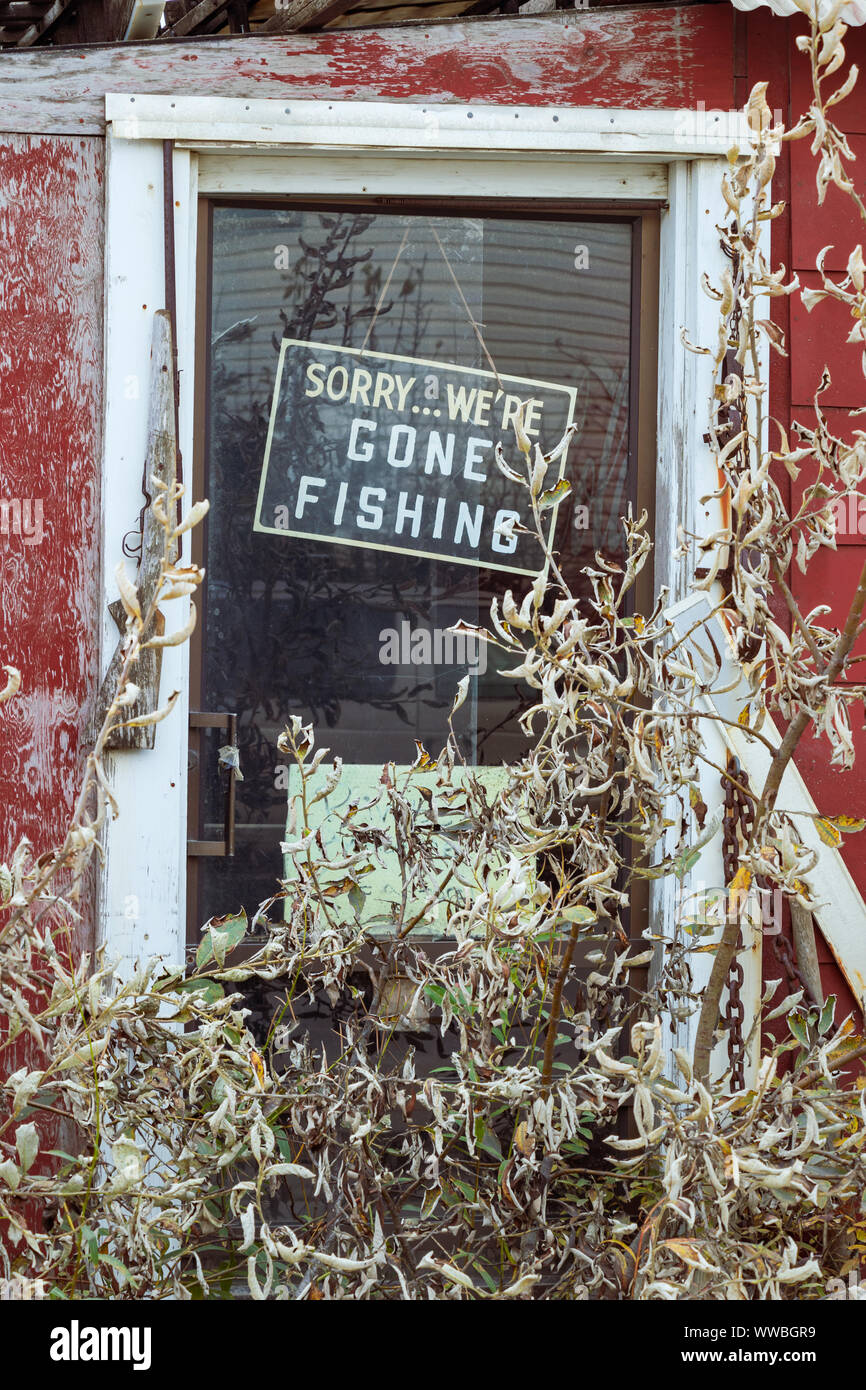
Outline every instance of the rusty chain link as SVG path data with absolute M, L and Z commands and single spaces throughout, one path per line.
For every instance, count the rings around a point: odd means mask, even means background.
M 728 754 L 727 774 L 722 777 L 724 797 L 723 844 L 722 850 L 725 884 L 729 888 L 738 869 L 741 845 L 748 843 L 754 824 L 754 811 L 751 798 L 747 794 L 749 787 L 748 776 L 737 757 Z M 744 1082 L 745 1044 L 743 1037 L 744 1009 L 740 994 L 744 973 L 738 957 L 743 944 L 740 930 L 728 980 L 728 1000 L 724 1015 L 728 1031 L 728 1051 L 733 1083 L 742 1086 Z M 794 991 L 802 987 L 808 994 L 808 987 L 794 960 L 792 943 L 783 935 L 779 926 L 772 935 L 774 955 L 784 971 L 789 990 Z M 754 882 L 762 896 L 771 891 L 771 882 L 765 878 L 756 876 Z
M 743 788 L 748 787 L 748 780 L 738 759 L 729 753 L 727 761 L 727 775 L 723 776 L 724 807 L 722 852 L 725 886 L 730 887 L 738 870 L 740 854 L 740 841 L 748 843 L 754 817 L 750 799 L 733 781 L 739 782 Z M 744 973 L 739 954 L 743 944 L 742 930 L 738 929 L 737 941 L 727 981 L 728 994 L 724 1017 L 728 1033 L 728 1056 L 731 1067 L 732 1084 L 741 1090 L 745 1084 L 745 1042 L 743 1034 L 745 1011 L 741 995 Z M 736 905 L 729 903 L 728 911 L 737 910 Z
M 810 999 L 812 993 L 794 961 L 792 943 L 780 934 L 773 937 L 774 954 L 784 970 L 789 991 L 795 992 L 802 988 Z

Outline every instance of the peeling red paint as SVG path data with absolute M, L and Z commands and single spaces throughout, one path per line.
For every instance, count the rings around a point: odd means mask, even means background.
M 43 540 L 29 544 L 23 534 L 0 535 L 3 602 L 0 612 L 0 660 L 21 668 L 22 692 L 4 708 L 0 749 L 0 803 L 4 808 L 4 858 L 16 838 L 26 834 L 41 851 L 62 835 L 78 783 L 77 752 L 82 716 L 97 677 L 96 586 L 98 578 L 98 457 L 100 436 L 102 296 L 101 142 L 12 136 L 0 142 L 0 236 L 5 251 L 0 266 L 0 497 L 42 506 Z
M 98 477 L 102 364 L 102 144 L 97 140 L 0 136 L 0 471 L 0 499 L 42 505 L 43 527 L 22 526 L 17 534 L 0 534 L 0 661 L 21 668 L 22 690 L 0 711 L 0 804 L 3 808 L 0 860 L 6 859 L 24 835 L 39 853 L 61 842 L 78 787 L 81 726 L 98 678 L 96 622 L 99 557 Z M 40 1066 L 39 1048 L 29 1034 L 21 1034 L 5 1064 L 10 1069 Z M 70 954 L 91 941 L 93 893 L 85 893 L 80 939 L 57 943 Z M 65 1140 L 54 1118 L 40 1124 L 43 1150 Z
M 638 6 L 589 11 L 564 23 L 562 14 L 447 24 L 424 30 L 412 26 L 283 36 L 247 36 L 203 44 L 199 41 L 112 47 L 108 61 L 103 50 L 69 56 L 65 50 L 9 52 L 0 75 L 0 109 L 21 129 L 66 131 L 83 117 L 96 133 L 104 127 L 104 92 L 165 94 L 175 84 L 187 95 L 267 97 L 288 87 L 299 96 L 320 100 L 337 94 L 346 99 L 474 101 L 526 104 L 594 105 L 629 108 L 696 107 L 733 108 L 733 12 L 727 5 L 671 7 Z
M 636 10 L 594 15 L 586 26 L 539 25 L 524 44 L 517 35 L 510 46 L 497 41 L 496 25 L 463 27 L 457 44 L 446 31 L 357 31 L 322 35 L 317 38 L 315 56 L 328 71 L 329 89 L 347 96 L 376 88 L 389 99 L 414 99 L 419 93 L 443 99 L 539 104 L 596 105 L 628 107 L 692 106 L 701 99 L 707 107 L 732 106 L 732 23 L 729 11 L 721 8 Z M 269 73 L 269 79 L 301 90 L 321 88 L 320 73 L 297 70 L 312 55 L 302 35 L 281 48 L 281 72 Z M 238 61 L 237 75 L 257 77 L 253 66 Z

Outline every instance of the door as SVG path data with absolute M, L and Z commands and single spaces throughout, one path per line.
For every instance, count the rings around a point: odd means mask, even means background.
M 569 422 L 578 426 L 563 465 L 572 493 L 551 512 L 551 540 L 576 594 L 582 592 L 580 571 L 600 549 L 612 560 L 623 559 L 623 511 L 637 503 L 642 217 L 551 205 L 526 208 L 379 199 L 352 202 L 207 203 L 200 261 L 202 274 L 196 495 L 210 498 L 210 514 L 196 539 L 207 574 L 191 663 L 189 938 L 195 944 L 206 920 L 244 908 L 251 919 L 278 888 L 290 776 L 276 739 L 292 714 L 316 725 L 318 742 L 345 762 L 344 793 L 352 797 L 380 776 L 383 763 L 412 764 L 420 744 L 434 757 L 444 742 L 457 681 L 468 675 L 468 696 L 453 721 L 464 757 L 492 777 L 525 746 L 518 720 L 532 692 L 499 672 L 492 650 L 450 631 L 456 622 L 487 625 L 491 601 L 508 587 L 522 595 L 541 553 L 508 522 L 520 505 L 493 457 L 497 442 L 514 462 L 517 402 L 526 401 L 525 427 L 545 451 L 555 447 Z M 228 765 L 236 744 L 242 781 Z

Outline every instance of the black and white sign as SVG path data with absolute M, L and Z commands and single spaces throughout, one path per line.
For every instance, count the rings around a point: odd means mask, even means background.
M 505 477 L 495 464 L 494 448 L 500 440 L 512 466 L 523 472 L 523 455 L 517 451 L 513 424 L 522 401 L 525 406 L 524 428 L 529 438 L 548 452 L 558 444 L 575 411 L 576 388 L 443 363 L 288 339 L 282 341 L 254 526 L 260 532 L 418 555 L 487 568 L 534 575 L 542 558 L 536 539 L 510 531 L 509 519 L 529 523 L 527 490 Z M 545 488 L 552 487 L 566 466 L 564 455 L 545 478 Z

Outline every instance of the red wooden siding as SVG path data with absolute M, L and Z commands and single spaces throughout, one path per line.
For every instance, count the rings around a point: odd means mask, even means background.
M 830 365 L 832 382 L 821 398 L 822 405 L 852 408 L 861 402 L 863 375 L 860 365 L 863 347 L 845 343 L 853 323 L 846 307 L 831 299 L 823 300 L 808 313 L 797 294 L 791 299 L 790 363 L 792 408 L 810 404 L 825 364 Z M 830 217 L 824 218 L 811 208 L 804 196 L 795 199 L 793 226 L 806 217 L 817 231 L 821 230 L 829 240 L 836 234 Z M 822 283 L 821 275 L 815 270 L 813 256 L 811 272 L 807 262 L 795 267 L 803 287 L 820 290 Z M 847 245 L 850 251 L 856 241 L 849 241 Z M 814 241 L 817 235 L 814 231 L 808 239 Z M 862 232 L 855 240 L 865 240 Z
M 861 423 L 848 417 L 847 410 L 866 404 L 860 350 L 844 344 L 852 322 L 838 306 L 824 302 L 807 315 L 797 295 L 772 301 L 772 317 L 785 329 L 790 357 L 772 356 L 771 412 L 787 426 L 796 418 L 808 424 L 815 418 L 811 403 L 825 363 L 832 361 L 832 387 L 820 398 L 834 428 L 844 436 Z M 773 197 L 789 199 L 788 212 L 773 225 L 773 259 L 797 273 L 803 286 L 821 287 L 814 259 L 823 246 L 835 244 L 824 260 L 827 270 L 844 270 L 849 251 L 857 241 L 866 241 L 866 233 L 843 194 L 832 188 L 819 208 L 814 180 L 816 164 L 807 139 L 786 146 L 778 163 Z M 812 97 L 808 61 L 795 47 L 795 36 L 804 30 L 799 22 L 784 23 L 764 11 L 748 15 L 748 83 L 770 79 L 769 105 L 781 108 L 789 124 L 807 109 Z M 854 771 L 844 772 L 830 765 L 827 741 L 806 736 L 797 752 L 797 763 L 820 809 L 828 814 L 863 815 L 866 804 L 866 737 L 863 705 L 857 704 L 852 711 L 857 762 Z M 829 624 L 843 621 L 866 556 L 866 537 L 855 531 L 839 537 L 837 552 L 826 550 L 818 554 L 805 577 L 794 567 L 790 584 L 798 601 L 806 610 L 822 603 L 830 606 Z M 866 81 L 862 78 L 854 95 L 833 109 L 833 120 L 852 137 L 852 148 L 861 161 L 866 159 Z M 822 938 L 818 942 L 825 991 L 839 995 L 839 1018 L 850 1012 L 855 1002 Z M 857 835 L 845 842 L 844 857 L 861 893 L 866 894 L 866 858 Z M 848 58 L 864 70 L 866 31 L 851 28 L 845 40 Z M 765 955 L 765 973 L 772 978 L 782 974 L 771 953 Z M 791 500 L 792 486 L 784 471 L 776 478 L 786 499 Z M 852 680 L 866 680 L 866 672 L 855 667 Z M 865 640 L 854 651 L 866 653 Z
M 634 107 L 696 107 L 733 109 L 733 7 L 722 4 L 677 8 L 642 7 L 552 14 L 509 21 L 484 19 L 447 25 L 398 27 L 383 30 L 119 46 L 110 49 L 34 49 L 4 54 L 0 82 L 0 120 L 8 129 L 65 133 L 101 132 L 104 128 L 104 92 L 163 93 L 175 90 L 187 95 L 364 99 L 458 101 Z
M 103 143 L 95 138 L 42 138 L 6 134 L 0 142 L 0 501 L 42 504 L 41 529 L 34 510 L 18 535 L 11 515 L 8 534 L 0 534 L 0 662 L 16 665 L 22 672 L 21 692 L 0 711 L 0 861 L 25 834 L 39 853 L 62 841 L 79 784 L 81 730 L 98 677 L 97 613 L 100 547 L 99 477 L 101 425 L 103 248 Z M 41 1065 L 36 1042 L 25 1032 L 4 1062 L 8 1071 Z M 84 919 L 76 939 L 64 943 L 72 953 L 93 944 L 93 892 L 83 896 Z M 43 1149 L 75 1145 L 62 1123 L 49 1116 L 40 1126 Z
M 103 252 L 102 237 L 103 144 L 94 138 L 41 138 L 0 136 L 0 499 L 42 504 L 44 538 L 31 545 L 23 534 L 0 535 L 0 661 L 18 666 L 23 676 L 21 692 L 0 711 L 0 805 L 3 809 L 1 859 L 24 834 L 41 852 L 62 836 L 78 785 L 78 749 L 83 716 L 98 675 L 97 608 L 100 545 L 99 456 L 101 426 Z M 31 513 L 31 536 L 39 536 Z
M 862 241 L 866 231 L 852 200 L 831 184 L 828 189 L 820 215 L 816 200 L 815 181 L 816 160 L 811 154 L 811 138 L 793 142 L 790 147 L 792 193 L 799 214 L 794 222 L 792 252 L 795 265 L 814 268 L 817 255 L 828 244 L 833 243 L 824 260 L 826 271 L 845 270 L 849 251 L 858 241 Z M 849 141 L 856 160 L 855 168 L 862 173 L 866 157 L 866 135 L 851 135 Z M 835 120 L 844 126 L 849 113 L 844 102 L 836 108 Z M 802 55 L 795 53 L 794 57 L 802 62 Z

